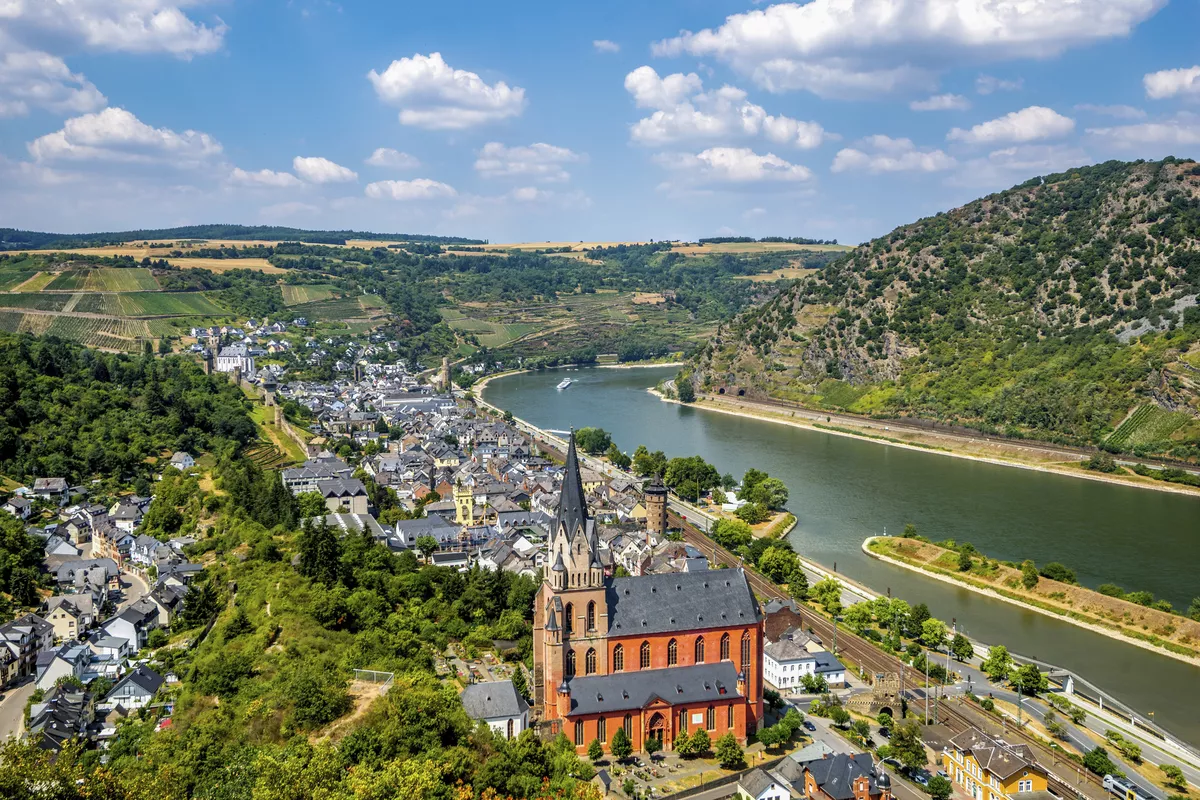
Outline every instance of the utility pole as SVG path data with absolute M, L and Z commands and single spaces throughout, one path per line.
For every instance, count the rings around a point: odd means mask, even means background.
M 925 724 L 928 724 L 929 720 L 929 658 L 925 657 L 925 685 L 924 689 L 925 699 Z

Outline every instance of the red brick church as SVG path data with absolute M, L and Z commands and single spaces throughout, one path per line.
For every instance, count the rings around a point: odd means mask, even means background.
M 668 750 L 680 731 L 706 730 L 713 740 L 731 730 L 742 741 L 755 730 L 763 712 L 762 691 L 763 616 L 742 570 L 730 569 L 617 578 L 606 575 L 597 554 L 599 545 L 594 520 L 588 515 L 573 435 L 568 448 L 565 479 L 547 561 L 551 566 L 534 602 L 534 712 L 566 734 L 582 753 L 594 738 L 607 748 L 612 736 L 622 726 L 639 751 L 648 738 L 656 738 Z

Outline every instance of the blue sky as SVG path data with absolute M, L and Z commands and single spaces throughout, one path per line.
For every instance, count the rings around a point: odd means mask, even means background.
M 499 241 L 660 239 L 719 235 L 799 235 L 857 242 L 1036 175 L 1101 160 L 1200 155 L 1200 5 L 1192 0 L 824 0 L 795 4 L 674 0 L 592 4 L 293 0 L 3 0 L 0 4 L 0 225 L 69 232 L 221 222 L 456 234 Z

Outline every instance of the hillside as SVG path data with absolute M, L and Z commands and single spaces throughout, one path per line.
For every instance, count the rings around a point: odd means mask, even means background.
M 1012 434 L 1192 459 L 1200 458 L 1200 307 L 1200 165 L 1169 158 L 1161 162 L 1107 163 L 1040 178 L 906 226 L 857 248 L 819 272 L 793 284 L 762 305 L 737 317 L 697 356 L 695 373 L 700 389 L 714 392 L 735 387 L 752 396 L 767 396 L 871 415 L 922 417 Z

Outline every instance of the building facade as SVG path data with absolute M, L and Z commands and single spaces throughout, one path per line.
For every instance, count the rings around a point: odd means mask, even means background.
M 951 739 L 942 753 L 943 768 L 953 783 L 960 787 L 975 800 L 1012 800 L 1030 792 L 1044 792 L 1048 790 L 1047 773 L 1035 760 L 1029 746 L 1007 744 L 975 728 L 969 728 Z
M 656 738 L 668 750 L 681 731 L 707 730 L 713 739 L 731 731 L 740 741 L 756 729 L 762 714 L 763 617 L 743 572 L 732 569 L 613 578 L 602 567 L 595 521 L 588 516 L 573 435 L 568 446 L 566 474 L 546 560 L 551 566 L 534 602 L 534 711 L 543 720 L 567 735 L 582 753 L 594 738 L 606 748 L 619 727 L 625 729 L 637 750 L 650 738 Z

